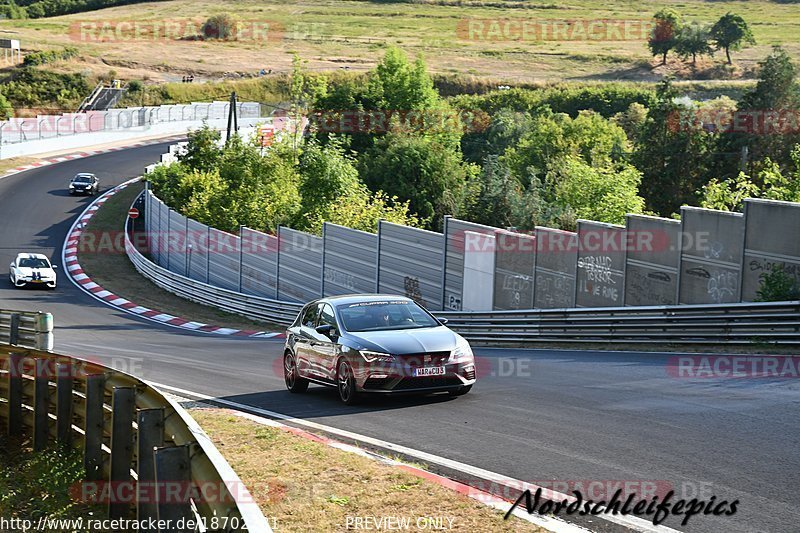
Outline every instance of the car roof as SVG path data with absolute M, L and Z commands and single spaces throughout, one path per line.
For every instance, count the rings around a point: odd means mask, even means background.
M 393 300 L 411 301 L 411 299 L 405 296 L 390 294 L 348 294 L 350 295 L 331 296 L 316 300 L 319 302 L 328 302 L 335 305 L 368 302 L 375 302 Z
M 78 173 L 72 178 L 75 179 L 81 177 L 95 177 L 95 175 L 91 173 Z
M 33 259 L 48 259 L 46 255 L 38 253 L 18 253 L 17 258 L 18 259 L 22 258 Z

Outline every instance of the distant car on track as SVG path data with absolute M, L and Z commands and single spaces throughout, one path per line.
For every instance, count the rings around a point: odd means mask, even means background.
M 69 191 L 70 195 L 81 194 L 96 195 L 99 191 L 99 179 L 94 174 L 88 173 L 79 173 L 71 179 L 69 186 Z
M 336 387 L 344 404 L 353 404 L 362 393 L 426 393 L 446 391 L 452 395 L 461 395 L 469 392 L 476 379 L 475 361 L 469 342 L 443 325 L 446 321 L 438 319 L 408 297 L 381 295 L 350 295 L 324 298 L 307 303 L 288 329 L 284 352 L 283 370 L 286 386 L 291 392 L 300 393 L 306 390 L 310 382 Z
M 35 253 L 20 253 L 10 265 L 9 272 L 9 277 L 10 281 L 15 287 L 36 286 L 43 286 L 55 290 L 57 278 L 55 270 L 57 266 L 52 265 L 46 255 Z

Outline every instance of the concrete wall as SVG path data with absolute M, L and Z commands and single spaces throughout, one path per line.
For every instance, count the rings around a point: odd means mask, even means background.
M 578 220 L 578 252 L 576 276 L 576 307 L 612 307 L 624 305 L 624 280 L 626 237 L 626 227 L 583 220 Z
M 632 306 L 659 305 L 671 305 L 677 303 L 678 277 L 680 258 L 680 222 L 676 220 L 640 215 L 627 215 L 626 222 L 628 237 L 625 274 L 625 305 Z
M 730 303 L 740 301 L 741 267 L 745 227 L 743 214 L 683 206 L 681 210 L 682 236 L 681 261 L 679 283 L 679 304 Z
M 322 282 L 322 237 L 281 226 L 278 231 L 278 244 L 280 252 L 278 267 L 278 299 L 302 302 L 312 300 L 321 296 Z
M 270 298 L 277 299 L 278 253 L 278 237 L 243 227 L 240 230 L 242 250 L 242 292 L 248 294 Z
M 324 248 L 323 267 L 324 296 L 360 293 L 375 293 L 377 280 L 377 248 L 378 240 L 377 235 L 325 222 L 323 230 Z
M 499 230 L 495 236 L 494 310 L 530 309 L 534 307 L 534 278 L 536 263 L 536 239 L 534 235 L 526 235 Z
M 761 282 L 761 276 L 776 268 L 780 268 L 787 274 L 800 282 L 800 204 L 796 203 L 751 199 L 745 200 L 744 211 L 746 223 L 743 268 L 742 301 L 755 301 Z
M 534 303 L 536 308 L 562 308 L 575 306 L 575 287 L 577 256 L 578 246 L 576 233 L 537 226 L 535 230 L 536 242 Z
M 447 310 L 461 310 L 464 296 L 463 287 L 464 258 L 466 253 L 483 253 L 494 256 L 494 249 L 482 250 L 478 248 L 494 241 L 479 238 L 481 234 L 495 235 L 497 228 L 473 223 L 446 216 L 444 225 L 446 244 L 446 261 L 444 305 Z M 467 232 L 471 232 L 472 238 L 465 238 Z
M 378 270 L 378 292 L 405 295 L 417 301 L 430 310 L 443 310 L 442 294 L 444 246 L 443 234 L 381 221 L 379 227 L 378 255 L 379 259 Z
M 495 235 L 466 231 L 464 235 L 466 242 L 475 244 L 475 246 L 469 246 L 465 249 L 463 257 L 462 296 L 462 311 L 493 311 L 494 276 L 495 270 Z

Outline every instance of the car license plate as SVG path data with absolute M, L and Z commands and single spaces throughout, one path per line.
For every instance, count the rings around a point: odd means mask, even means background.
M 439 366 L 437 367 L 420 367 L 414 369 L 414 377 L 432 376 L 445 375 L 445 366 Z

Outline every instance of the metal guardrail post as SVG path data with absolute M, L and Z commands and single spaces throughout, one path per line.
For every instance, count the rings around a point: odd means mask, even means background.
M 185 524 L 192 516 L 191 505 L 189 501 L 170 501 L 171 497 L 187 495 L 191 491 L 185 490 L 191 482 L 190 446 L 186 445 L 173 447 L 159 448 L 154 451 L 158 508 L 158 517 L 159 521 L 169 520 L 172 527 L 162 530 L 162 533 L 182 533 L 189 530 L 177 528 L 177 524 L 181 522 Z M 174 491 L 166 490 L 171 486 L 179 486 L 181 490 Z
M 156 478 L 154 449 L 164 447 L 164 408 L 153 408 L 139 410 L 137 417 L 138 434 L 137 445 L 137 472 L 138 476 L 137 485 L 137 519 L 141 521 L 158 518 L 158 507 L 153 497 L 155 493 L 152 489 L 155 485 Z
M 18 345 L 19 341 L 19 328 L 21 316 L 19 313 L 12 313 L 10 316 L 9 344 L 14 345 Z
M 99 481 L 102 477 L 103 454 L 102 450 L 104 422 L 104 392 L 105 376 L 98 374 L 87 376 L 86 383 L 86 404 L 85 429 L 84 466 L 88 481 Z
M 121 493 L 117 489 L 121 484 L 130 483 L 131 479 L 130 473 L 133 456 L 133 430 L 132 426 L 134 417 L 135 397 L 135 389 L 131 387 L 115 387 L 113 392 L 112 411 L 112 419 L 110 471 L 109 481 L 112 495 Z M 118 501 L 112 496 L 109 501 L 108 514 L 110 519 L 123 518 L 129 516 L 130 504 L 126 501 Z
M 46 449 L 49 438 L 49 419 L 50 397 L 48 363 L 47 359 L 37 358 L 34 365 L 34 434 L 33 445 L 35 451 Z
M 8 400 L 8 435 L 17 435 L 21 433 L 23 428 L 22 417 L 22 379 L 23 371 L 22 364 L 24 357 L 20 354 L 13 353 L 9 357 L 8 386 L 9 395 Z
M 53 331 L 54 327 L 53 322 L 53 317 L 51 313 L 40 313 L 36 316 L 34 327 L 36 340 L 35 343 L 35 348 L 44 351 L 53 351 L 54 339 Z
M 73 395 L 73 365 L 70 363 L 56 363 L 57 389 L 56 407 L 57 413 L 57 429 L 56 434 L 58 442 L 69 445 L 72 440 Z

